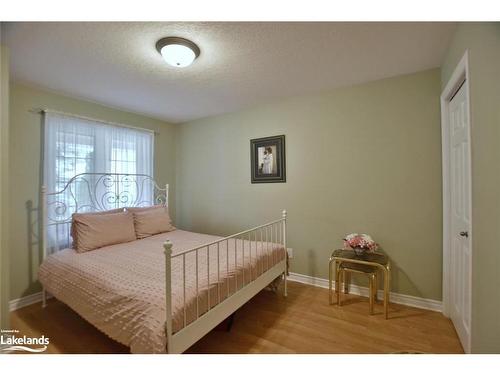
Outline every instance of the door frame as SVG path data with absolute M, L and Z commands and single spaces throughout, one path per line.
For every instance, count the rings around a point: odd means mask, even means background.
M 471 261 L 469 265 L 469 289 L 471 296 L 471 303 L 467 312 L 470 323 L 472 300 L 472 258 L 473 250 L 472 195 L 472 174 L 471 131 L 472 123 L 470 105 L 470 86 L 469 63 L 469 54 L 467 49 L 453 72 L 440 97 L 441 105 L 442 156 L 443 198 L 443 289 L 443 314 L 448 317 L 450 316 L 450 286 L 451 236 L 451 229 L 450 210 L 451 206 L 450 185 L 450 138 L 448 113 L 450 101 L 463 83 L 467 91 L 467 103 L 466 107 L 468 119 L 469 153 L 469 211 L 471 215 L 470 220 L 469 234 L 471 257 Z M 472 323 L 466 343 L 462 343 L 466 353 L 470 353 Z

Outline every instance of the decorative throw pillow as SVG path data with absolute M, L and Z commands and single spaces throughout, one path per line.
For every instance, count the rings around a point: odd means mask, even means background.
M 72 221 L 70 230 L 70 234 L 72 238 L 72 248 L 75 249 L 77 248 L 77 239 L 78 239 L 75 228 L 75 218 L 79 219 L 77 218 L 87 215 L 106 215 L 108 214 L 124 212 L 124 208 L 117 208 L 119 209 L 115 209 L 104 211 L 89 212 L 81 213 L 74 213 L 72 216 Z
M 150 207 L 135 207 L 127 208 L 127 210 L 133 213 L 134 219 L 135 232 L 138 239 L 145 238 L 157 234 L 172 231 L 176 229 L 172 224 L 171 219 L 165 206 L 152 206 Z
M 129 212 L 123 211 L 124 212 L 96 215 L 87 215 L 83 214 L 73 217 L 73 221 L 77 240 L 75 250 L 80 253 L 115 244 L 128 242 L 136 240 L 133 214 Z

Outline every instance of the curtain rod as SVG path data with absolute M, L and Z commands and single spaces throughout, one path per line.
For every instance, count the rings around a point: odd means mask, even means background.
M 108 121 L 81 115 L 69 113 L 51 109 L 45 108 L 34 108 L 28 111 L 30 112 L 40 114 L 47 113 L 51 113 L 80 119 L 90 121 L 97 122 L 109 125 L 126 128 L 150 132 L 156 135 L 160 135 L 159 131 L 149 129 L 145 128 L 137 127 L 125 124 Z

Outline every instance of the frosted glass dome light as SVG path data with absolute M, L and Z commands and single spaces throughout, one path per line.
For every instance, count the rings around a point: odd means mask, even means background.
M 190 66 L 199 55 L 201 50 L 196 44 L 186 39 L 177 37 L 168 37 L 159 40 L 156 45 L 158 51 L 169 65 L 180 68 Z
M 196 57 L 194 52 L 189 48 L 182 45 L 172 44 L 166 46 L 161 49 L 161 54 L 166 62 L 171 66 L 180 67 L 184 67 L 189 66 L 193 62 Z

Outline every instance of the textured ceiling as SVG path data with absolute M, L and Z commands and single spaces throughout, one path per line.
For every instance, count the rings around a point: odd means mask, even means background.
M 315 92 L 428 69 L 440 66 L 455 24 L 449 23 L 144 23 L 8 23 L 2 25 L 2 42 L 11 48 L 12 79 L 45 87 L 61 93 L 144 114 L 172 122 L 181 122 L 237 110 L 277 98 Z M 201 55 L 190 67 L 178 70 L 167 65 L 155 49 L 156 40 L 166 36 L 179 36 L 191 39 L 201 47 Z

